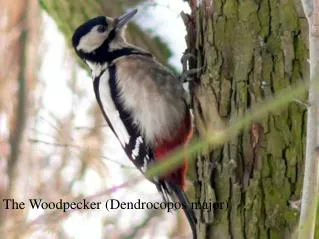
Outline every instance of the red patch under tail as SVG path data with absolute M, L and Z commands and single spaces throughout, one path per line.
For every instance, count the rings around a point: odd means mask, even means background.
M 155 150 L 155 155 L 157 160 L 161 160 L 165 158 L 169 153 L 182 146 L 186 147 L 188 143 L 192 136 L 192 122 L 190 112 L 187 112 L 183 123 L 179 129 L 178 130 L 179 133 L 177 133 L 175 138 L 171 140 L 167 140 L 163 141 L 164 140 L 158 140 L 158 145 Z M 178 185 L 182 188 L 184 189 L 186 176 L 188 167 L 187 159 L 185 155 L 185 160 L 183 164 L 178 168 L 172 172 L 164 176 L 162 177 Z

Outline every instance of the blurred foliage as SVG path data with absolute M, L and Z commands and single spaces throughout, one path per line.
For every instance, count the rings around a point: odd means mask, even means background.
M 65 50 L 56 45 L 58 33 L 49 31 L 50 25 L 42 21 L 40 4 L 53 19 L 66 38 L 66 44 L 71 45 L 71 37 L 76 27 L 90 18 L 100 15 L 117 16 L 123 14 L 126 9 L 142 2 L 133 0 L 105 1 L 91 0 L 87 1 L 37 0 L 15 0 L 11 1 L 3 1 L 0 10 L 0 28 L 1 32 L 0 43 L 0 51 L 6 56 L 0 60 L 4 69 L 11 69 L 0 71 L 0 174 L 4 180 L 0 180 L 0 198 L 13 198 L 18 201 L 27 202 L 29 198 L 41 198 L 49 203 L 61 199 L 71 201 L 88 195 L 91 200 L 98 198 L 103 201 L 102 194 L 97 192 L 113 185 L 113 180 L 110 176 L 109 163 L 113 170 L 125 170 L 123 180 L 137 172 L 128 163 L 112 159 L 111 153 L 105 151 L 109 138 L 107 127 L 94 98 L 88 97 L 92 89 L 84 86 L 82 76 L 75 61 L 78 57 L 71 58 L 68 51 L 61 57 L 49 54 L 52 50 L 61 53 Z M 42 215 L 34 215 L 28 206 L 25 210 L 4 209 L 0 209 L 0 238 L 46 238 L 50 237 L 71 238 L 64 224 L 71 214 L 57 211 L 47 211 Z M 142 219 L 140 223 L 131 217 L 132 230 L 124 230 L 121 220 L 126 214 L 121 212 L 113 215 L 105 214 L 100 220 L 103 225 L 103 236 L 117 235 L 118 238 L 139 238 L 142 233 L 151 234 L 158 233 L 155 229 L 165 221 L 160 217 L 161 211 L 147 213 L 141 212 L 133 212 L 135 217 Z M 135 24 L 130 24 L 127 33 L 128 41 L 152 52 L 157 59 L 165 64 L 172 53 L 160 38 L 149 32 L 145 32 Z M 58 88 L 52 87 L 51 75 L 60 78 L 54 84 L 64 83 Z M 80 215 L 89 228 L 88 216 L 84 211 Z M 129 195 L 138 189 L 133 187 L 126 190 Z M 66 99 L 64 106 L 56 99 L 61 97 Z M 64 87 L 69 89 L 63 92 L 58 90 Z M 105 196 L 116 190 L 106 191 Z M 59 104 L 60 111 L 54 107 Z M 44 61 L 49 62 L 49 68 Z M 50 55 L 49 61 L 45 60 Z M 53 92 L 54 97 L 49 96 Z

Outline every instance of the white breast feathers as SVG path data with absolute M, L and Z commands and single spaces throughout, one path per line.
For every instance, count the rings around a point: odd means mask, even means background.
M 186 106 L 183 97 L 185 93 L 181 83 L 168 71 L 150 57 L 133 56 L 120 59 L 116 62 L 117 70 L 117 82 L 120 92 L 120 98 L 126 110 L 132 112 L 133 122 L 139 128 L 147 143 L 154 144 L 156 140 L 168 140 L 174 138 L 184 119 Z

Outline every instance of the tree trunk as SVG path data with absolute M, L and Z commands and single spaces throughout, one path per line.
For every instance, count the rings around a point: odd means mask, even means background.
M 191 15 L 183 15 L 188 33 L 187 40 L 189 52 L 196 56 L 189 64 L 194 68 L 203 67 L 202 73 L 195 78 L 191 86 L 194 109 L 195 123 L 199 137 L 204 137 L 205 132 L 216 132 L 246 113 L 254 104 L 259 103 L 295 83 L 308 78 L 307 48 L 307 23 L 303 13 L 300 1 L 286 0 L 245 0 L 241 1 L 231 0 L 206 0 L 200 1 L 192 0 L 190 3 L 192 11 Z M 195 186 L 196 202 L 220 202 L 212 213 L 205 209 L 197 210 L 199 238 L 290 238 L 294 233 L 299 217 L 299 212 L 297 202 L 301 196 L 304 166 L 306 107 L 296 102 L 291 102 L 285 109 L 269 114 L 260 120 L 254 122 L 239 135 L 221 147 L 209 149 L 197 158 L 195 167 L 196 173 Z

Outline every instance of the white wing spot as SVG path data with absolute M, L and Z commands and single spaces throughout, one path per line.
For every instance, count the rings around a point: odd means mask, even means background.
M 148 161 L 146 156 L 144 159 L 144 163 L 142 167 L 141 166 L 141 170 L 145 173 L 147 171 L 147 167 Z
M 142 137 L 140 136 L 136 139 L 136 143 L 134 148 L 132 152 L 132 158 L 135 159 L 136 159 L 137 155 L 138 157 L 140 145 L 143 141 Z

